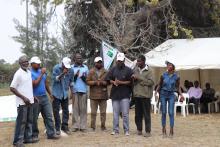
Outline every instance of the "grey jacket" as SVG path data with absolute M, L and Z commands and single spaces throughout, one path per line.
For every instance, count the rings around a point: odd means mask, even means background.
M 134 68 L 134 74 L 138 77 L 137 80 L 134 81 L 133 93 L 133 97 L 146 98 L 151 98 L 153 94 L 153 88 L 154 82 L 153 80 L 152 69 L 150 69 L 147 65 L 145 66 L 149 68 L 145 68 L 142 72 L 143 73 L 141 73 L 139 68 L 137 67 Z

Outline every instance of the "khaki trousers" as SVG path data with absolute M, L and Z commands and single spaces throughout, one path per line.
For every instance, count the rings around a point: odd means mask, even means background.
M 90 99 L 91 115 L 91 128 L 95 129 L 96 127 L 96 118 L 98 106 L 99 106 L 100 114 L 101 125 L 101 129 L 105 129 L 106 113 L 107 104 L 107 100 L 94 100 Z

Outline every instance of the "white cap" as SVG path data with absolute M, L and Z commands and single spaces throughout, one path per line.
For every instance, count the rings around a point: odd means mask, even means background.
M 117 56 L 117 61 L 124 61 L 125 57 L 124 53 L 118 53 Z
M 67 68 L 71 68 L 71 59 L 67 57 L 64 57 L 62 61 L 63 65 Z
M 42 64 L 41 63 L 41 62 L 39 58 L 40 57 L 35 56 L 31 58 L 30 63 Z
M 101 57 L 100 57 L 96 57 L 94 60 L 95 63 L 103 60 L 102 59 Z

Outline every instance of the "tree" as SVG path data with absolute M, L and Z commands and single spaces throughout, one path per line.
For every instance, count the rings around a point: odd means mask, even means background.
M 100 47 L 101 41 L 105 41 L 117 48 L 118 50 L 126 53 L 129 58 L 134 59 L 138 54 L 147 52 L 154 48 L 166 40 L 172 38 L 193 38 L 193 36 L 197 37 L 206 36 L 206 37 L 219 35 L 219 31 L 211 32 L 214 30 L 219 30 L 219 12 L 220 10 L 219 1 L 215 0 L 160 0 L 92 0 L 92 3 L 87 4 L 85 0 L 66 2 L 66 6 L 67 26 L 70 31 L 71 42 L 69 48 L 72 52 L 76 51 L 80 51 L 88 58 L 93 56 L 96 49 Z M 197 26 L 195 26 L 196 20 L 200 20 Z M 208 33 L 201 33 L 200 29 Z M 206 31 L 208 26 L 212 29 Z
M 32 8 L 28 14 L 28 17 L 27 26 L 23 26 L 19 21 L 15 19 L 14 22 L 15 22 L 15 26 L 20 35 L 16 36 L 13 36 L 14 40 L 22 44 L 21 51 L 30 57 L 35 56 L 39 56 L 41 59 L 44 65 L 48 65 L 46 66 L 51 70 L 53 65 L 57 63 L 63 55 L 63 49 L 61 44 L 56 37 L 50 35 L 48 31 L 48 26 L 50 22 L 53 15 L 54 9 L 53 7 L 49 7 L 49 0 L 30 0 L 30 5 Z M 27 4 L 27 0 L 26 0 L 26 4 Z

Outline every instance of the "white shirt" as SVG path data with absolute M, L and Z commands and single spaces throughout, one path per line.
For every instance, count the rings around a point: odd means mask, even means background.
M 26 97 L 30 100 L 30 103 L 34 103 L 33 90 L 32 81 L 31 72 L 29 70 L 25 71 L 23 69 L 19 68 L 14 75 L 13 79 L 11 83 L 10 87 L 14 88 L 20 93 Z M 16 96 L 16 106 L 19 107 L 19 105 L 25 105 L 24 101 L 19 97 Z

